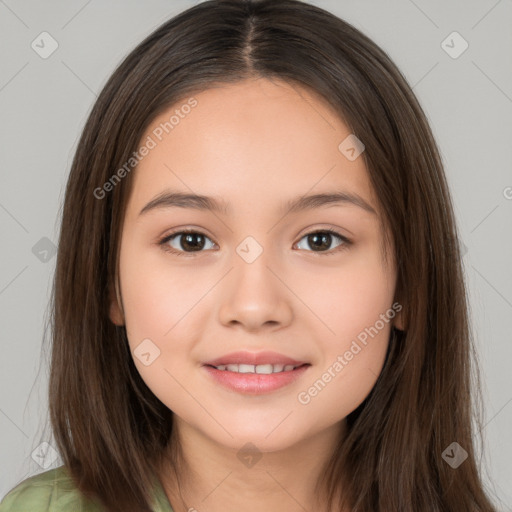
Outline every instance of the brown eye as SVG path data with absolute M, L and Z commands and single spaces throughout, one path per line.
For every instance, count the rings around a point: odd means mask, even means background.
M 168 235 L 158 243 L 163 249 L 179 256 L 190 256 L 194 253 L 205 252 L 205 249 L 211 249 L 215 244 L 210 238 L 203 233 L 193 230 L 183 230 Z M 333 254 L 348 247 L 352 242 L 348 239 L 334 230 L 328 229 L 313 231 L 303 236 L 301 240 L 306 239 L 306 243 L 310 250 L 306 251 L 320 254 L 324 253 L 327 255 Z M 341 242 L 332 249 L 333 239 L 337 238 Z M 302 246 L 298 249 L 304 249 Z M 208 247 L 208 243 L 212 244 Z
M 189 230 L 190 231 L 182 231 L 174 233 L 165 237 L 160 243 L 165 249 L 170 251 L 179 255 L 196 252 L 201 252 L 205 247 L 206 241 L 211 240 L 201 232 Z
M 319 230 L 306 235 L 300 240 L 306 239 L 308 246 L 314 250 L 311 252 L 327 252 L 331 253 L 344 248 L 351 243 L 347 238 L 333 230 L 327 229 L 323 230 Z M 337 238 L 342 242 L 333 249 L 331 246 L 333 238 Z

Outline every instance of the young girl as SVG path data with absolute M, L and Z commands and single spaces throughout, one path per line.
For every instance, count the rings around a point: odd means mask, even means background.
M 23 481 L 4 498 L 0 511 L 195 511 L 490 512 L 495 510 L 482 488 L 474 445 L 470 363 L 471 343 L 459 245 L 452 206 L 439 153 L 422 109 L 402 75 L 382 49 L 350 25 L 322 9 L 294 0 L 211 0 L 196 5 L 161 26 L 128 55 L 104 87 L 88 119 L 74 159 L 66 191 L 53 296 L 53 339 L 49 397 L 51 424 L 64 465 Z

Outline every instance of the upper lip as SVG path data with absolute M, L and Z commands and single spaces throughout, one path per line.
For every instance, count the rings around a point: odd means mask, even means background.
M 306 364 L 306 362 L 293 359 L 282 354 L 271 351 L 264 351 L 255 353 L 246 351 L 237 351 L 219 357 L 203 364 L 214 366 L 233 364 L 238 364 L 259 365 L 270 364 L 274 365 L 278 364 L 298 366 Z

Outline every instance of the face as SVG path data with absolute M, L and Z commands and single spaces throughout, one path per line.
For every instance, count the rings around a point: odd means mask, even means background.
M 125 325 L 135 365 L 151 391 L 174 412 L 178 428 L 190 428 L 223 446 L 237 448 L 250 441 L 262 451 L 281 450 L 338 425 L 368 396 L 382 368 L 392 324 L 400 328 L 399 307 L 393 307 L 397 274 L 390 247 L 388 264 L 384 263 L 379 204 L 372 190 L 362 156 L 351 150 L 350 131 L 323 100 L 303 89 L 280 82 L 258 79 L 211 88 L 177 104 L 153 121 L 140 143 L 150 148 L 136 168 L 122 232 L 119 267 L 122 312 L 114 300 L 109 311 L 113 322 Z M 305 197 L 319 194 L 342 194 L 336 200 L 303 201 Z M 211 201 L 177 199 L 172 193 L 207 196 Z M 275 373 L 289 360 L 300 367 Z M 243 352 L 240 359 L 225 360 L 234 352 Z M 289 205 L 302 198 L 294 209 Z

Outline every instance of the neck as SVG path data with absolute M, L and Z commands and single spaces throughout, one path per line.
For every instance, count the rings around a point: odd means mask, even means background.
M 339 439 L 345 432 L 345 422 L 337 424 L 297 444 L 275 451 L 263 453 L 254 448 L 237 449 L 220 445 L 200 431 L 175 417 L 173 440 L 169 446 L 170 450 L 179 445 L 180 449 L 162 462 L 159 477 L 174 512 L 223 512 L 228 509 L 240 512 L 253 512 L 263 510 L 278 510 L 282 512 L 302 512 L 309 510 L 328 512 L 325 497 L 317 494 L 317 485 Z M 175 465 L 169 461 L 175 459 Z

